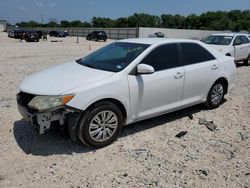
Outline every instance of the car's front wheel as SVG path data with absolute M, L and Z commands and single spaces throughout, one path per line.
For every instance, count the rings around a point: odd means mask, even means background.
M 206 100 L 205 104 L 209 109 L 213 109 L 218 107 L 222 102 L 224 98 L 225 90 L 226 89 L 225 85 L 222 81 L 218 81 L 214 83 L 209 92 L 207 98 L 207 102 Z
M 250 64 L 250 53 L 248 57 L 246 60 L 245 59 L 243 63 L 245 66 L 249 66 Z
M 78 127 L 77 133 L 78 137 L 85 145 L 95 147 L 103 147 L 108 145 L 112 143 L 117 138 L 123 124 L 123 118 L 122 113 L 118 106 L 110 102 L 101 102 L 94 105 L 87 110 L 84 114 L 80 120 Z

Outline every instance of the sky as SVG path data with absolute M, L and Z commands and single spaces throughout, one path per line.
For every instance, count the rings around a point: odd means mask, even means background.
M 198 15 L 207 11 L 215 11 L 220 10 L 225 11 L 238 9 L 241 10 L 250 10 L 250 0 L 0 0 L 0 20 L 3 19 L 13 24 L 17 22 L 34 20 L 40 22 L 47 23 L 50 19 L 55 19 L 59 22 L 62 20 L 66 20 L 73 21 L 71 20 L 91 21 L 92 17 L 106 17 L 114 19 L 121 17 L 126 17 L 134 14 L 135 13 L 146 13 L 160 16 L 162 14 L 179 14 L 185 16 L 193 13 Z

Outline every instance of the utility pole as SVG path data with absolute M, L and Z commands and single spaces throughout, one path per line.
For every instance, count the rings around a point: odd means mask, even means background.
M 43 25 L 43 14 L 41 14 L 41 22 Z

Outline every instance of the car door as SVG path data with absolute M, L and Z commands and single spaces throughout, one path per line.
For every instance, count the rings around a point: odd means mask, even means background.
M 173 44 L 166 44 L 158 47 L 149 53 L 140 63 L 150 65 L 154 68 L 155 72 L 151 74 L 132 74 L 128 75 L 128 79 L 130 91 L 131 112 L 133 113 L 132 119 L 142 119 L 149 116 L 153 116 L 175 108 L 180 106 L 180 102 L 182 98 L 182 92 L 184 80 L 184 69 L 180 65 L 179 54 L 177 46 L 174 42 Z
M 247 59 L 249 55 L 250 51 L 250 42 L 248 38 L 246 36 L 242 35 L 243 36 L 240 36 L 242 44 L 242 49 L 243 55 L 242 59 Z
M 180 44 L 182 51 L 182 64 L 184 65 L 185 79 L 183 93 L 182 106 L 187 106 L 192 104 L 199 103 L 206 97 L 207 93 L 211 86 L 211 85 L 215 80 L 220 70 L 220 65 L 214 56 L 202 46 L 196 43 L 182 43 Z
M 235 52 L 234 56 L 236 60 L 240 60 L 244 59 L 244 45 L 242 41 L 241 36 L 236 36 L 234 40 L 233 44 L 235 51 Z

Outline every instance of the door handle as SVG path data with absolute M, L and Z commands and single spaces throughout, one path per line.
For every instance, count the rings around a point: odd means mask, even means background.
M 174 76 L 175 79 L 179 79 L 183 77 L 183 73 L 179 72 L 177 72 Z
M 212 66 L 212 70 L 217 70 L 218 68 L 219 67 L 215 64 L 213 65 Z

